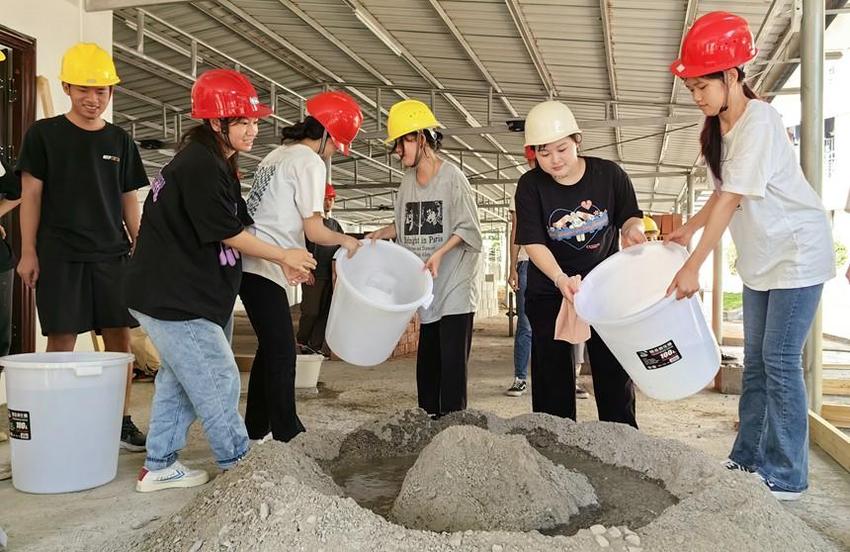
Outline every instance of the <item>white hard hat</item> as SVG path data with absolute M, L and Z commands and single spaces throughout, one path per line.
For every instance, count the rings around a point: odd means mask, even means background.
M 550 100 L 538 104 L 529 111 L 525 121 L 525 146 L 539 146 L 551 143 L 581 132 L 574 116 L 570 109 L 561 102 Z

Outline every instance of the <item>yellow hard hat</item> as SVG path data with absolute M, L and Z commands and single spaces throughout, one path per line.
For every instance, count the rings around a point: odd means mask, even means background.
M 659 232 L 659 228 L 653 218 L 647 215 L 643 216 L 644 230 L 646 232 Z
M 63 57 L 60 77 L 61 81 L 69 84 L 81 86 L 111 86 L 120 83 L 112 57 L 95 43 L 84 43 L 80 42 L 68 49 Z
M 410 99 L 401 101 L 393 105 L 390 109 L 387 121 L 387 135 L 386 144 L 390 144 L 397 139 L 410 133 L 426 129 L 437 128 L 439 124 L 430 108 L 424 103 L 420 101 Z
M 1 50 L 0 51 L 0 61 L 5 61 L 6 57 L 5 53 Z
M 529 112 L 525 120 L 525 146 L 540 146 L 552 143 L 572 135 L 582 133 L 570 108 L 561 102 L 550 100 L 535 105 Z

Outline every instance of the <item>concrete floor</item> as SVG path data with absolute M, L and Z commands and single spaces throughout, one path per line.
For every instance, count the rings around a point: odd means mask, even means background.
M 112 483 L 89 491 L 65 495 L 28 495 L 15 491 L 10 481 L 0 482 L 0 526 L 8 533 L 10 550 L 25 552 L 64 550 L 70 552 L 95 551 L 104 539 L 115 539 L 162 524 L 196 494 L 199 489 L 174 490 L 144 495 L 133 492 L 134 479 L 144 459 L 143 455 L 121 452 L 118 475 Z M 350 430 L 372 417 L 416 405 L 414 358 L 404 358 L 373 368 L 358 368 L 339 362 L 325 362 L 322 373 L 323 391 L 317 395 L 299 397 L 299 413 L 308 429 Z M 706 391 L 688 399 L 672 403 L 659 402 L 640 397 L 638 403 L 638 419 L 643 431 L 656 436 L 680 440 L 723 460 L 736 436 L 733 427 L 738 398 Z M 512 398 L 502 395 L 512 376 L 512 340 L 506 336 L 506 320 L 502 318 L 477 321 L 469 377 L 469 406 L 509 417 L 530 411 L 530 397 Z M 788 509 L 813 527 L 850 550 L 850 475 L 817 448 L 811 450 L 811 489 L 799 503 L 787 505 Z M 191 430 L 190 443 L 180 459 L 188 465 L 216 471 L 205 438 L 196 423 Z M 134 387 L 130 410 L 141 427 L 146 427 L 153 384 L 138 383 Z M 596 419 L 593 398 L 579 401 L 579 420 Z M 250 339 L 237 337 L 236 350 L 250 347 Z M 0 462 L 8 459 L 8 442 L 0 445 Z M 247 388 L 247 374 L 243 374 L 243 389 Z M 589 386 L 589 377 L 582 377 L 584 383 Z

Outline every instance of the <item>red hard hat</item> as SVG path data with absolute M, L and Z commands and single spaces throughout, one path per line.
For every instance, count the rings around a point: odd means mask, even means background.
M 321 123 L 336 146 L 346 157 L 349 153 L 351 144 L 359 131 L 363 121 L 363 114 L 357 102 L 348 94 L 338 91 L 322 92 L 306 101 L 306 109 L 309 115 L 313 117 Z
M 333 186 L 329 181 L 327 184 L 326 182 L 325 195 L 325 199 L 331 198 L 335 198 L 336 194 L 335 190 Z
M 245 76 L 237 71 L 226 69 L 213 69 L 200 75 L 193 86 L 191 94 L 192 104 L 192 117 L 198 119 L 211 119 L 240 117 L 259 118 L 268 116 L 272 111 L 270 107 L 259 102 L 256 90 Z
M 754 44 L 753 37 L 746 20 L 734 14 L 719 11 L 709 13 L 697 19 L 687 33 L 682 45 L 680 58 L 670 64 L 670 71 L 675 75 L 683 78 L 698 77 L 742 66 L 754 58 L 758 52 Z

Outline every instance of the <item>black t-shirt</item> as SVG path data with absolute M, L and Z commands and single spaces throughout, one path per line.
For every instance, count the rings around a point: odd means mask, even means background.
M 314 273 L 315 280 L 328 280 L 332 278 L 332 269 L 333 257 L 340 246 L 319 246 L 307 240 L 306 247 L 313 255 L 317 263 Z M 323 219 L 325 227 L 335 232 L 344 233 L 341 225 L 334 218 L 328 217 Z
M 16 200 L 21 198 L 21 193 L 20 180 L 9 167 L 0 161 L 2 165 L 4 174 L 0 178 L 0 199 Z M 5 272 L 13 268 L 15 264 L 11 248 L 7 240 L 3 239 L 0 243 L 0 272 Z
M 96 261 L 120 257 L 129 253 L 129 242 L 123 223 L 122 195 L 149 184 L 137 147 L 129 135 L 121 128 L 108 123 L 100 130 L 90 131 L 79 128 L 63 115 L 35 122 L 25 134 L 15 173 L 27 172 L 43 182 L 42 204 L 37 239 L 38 255 L 69 261 Z
M 202 318 L 224 326 L 230 318 L 241 281 L 242 265 L 239 253 L 221 242 L 236 235 L 253 222 L 240 192 L 240 184 L 223 159 L 205 146 L 195 142 L 182 149 L 154 180 L 144 207 L 138 242 L 124 283 L 128 307 L 158 319 L 176 321 Z
M 586 164 L 585 173 L 577 183 L 569 186 L 558 184 L 549 174 L 538 168 L 528 172 L 520 178 L 515 198 L 518 225 L 516 242 L 520 245 L 541 244 L 547 246 L 564 272 L 570 276 L 578 274 L 584 278 L 596 265 L 619 250 L 619 230 L 630 217 L 642 217 L 631 181 L 628 176 L 617 164 L 600 158 L 584 157 Z M 527 284 L 527 296 L 561 296 L 551 280 L 531 263 L 529 268 Z

